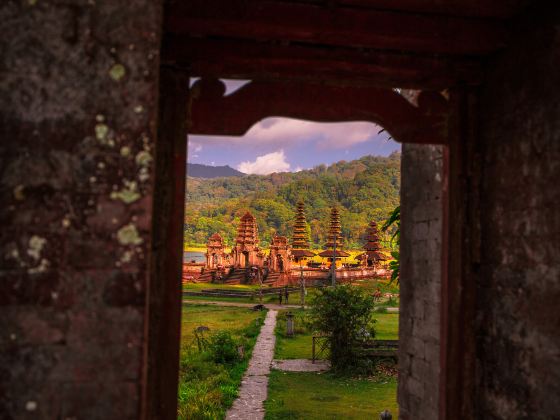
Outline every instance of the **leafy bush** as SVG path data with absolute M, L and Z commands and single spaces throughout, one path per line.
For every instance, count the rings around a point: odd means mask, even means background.
M 374 308 L 374 300 L 361 288 L 348 285 L 342 285 L 334 288 L 325 288 L 317 294 L 310 312 L 310 321 L 314 329 L 329 336 L 330 358 L 332 369 L 336 372 L 361 367 L 365 361 L 360 358 L 361 344 L 374 338 L 375 334 L 373 314 Z
M 393 241 L 398 250 L 391 251 L 391 255 L 394 259 L 389 262 L 389 268 L 392 272 L 391 281 L 395 281 L 399 282 L 400 278 L 400 252 L 399 248 L 400 244 L 400 205 L 393 210 L 386 221 L 382 227 L 382 231 L 386 232 L 393 226 L 395 226 L 394 232 L 391 238 L 391 243 L 393 246 Z
M 209 353 L 212 360 L 217 363 L 226 364 L 230 364 L 239 360 L 240 358 L 237 347 L 238 346 L 229 331 L 219 331 L 211 336 L 208 348 Z
M 257 318 L 243 329 L 237 330 L 222 331 L 211 336 L 209 345 L 205 347 L 205 351 L 198 351 L 196 346 L 186 344 L 182 346 L 181 352 L 178 397 L 178 420 L 211 420 L 224 418 L 226 409 L 231 406 L 238 395 L 238 388 L 248 364 L 256 338 L 264 321 L 266 312 L 264 310 Z M 236 346 L 237 342 L 245 344 L 246 358 L 241 360 L 238 355 Z M 221 353 L 225 348 L 229 357 L 224 358 Z M 225 361 L 230 359 L 235 357 L 231 363 Z

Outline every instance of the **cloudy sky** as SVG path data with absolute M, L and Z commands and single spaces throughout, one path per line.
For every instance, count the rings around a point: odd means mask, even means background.
M 366 122 L 336 123 L 320 123 L 284 118 L 268 118 L 256 123 L 243 137 L 215 136 L 189 136 L 189 149 L 188 158 L 189 162 L 211 165 L 228 165 L 245 173 L 267 174 L 274 172 L 296 171 L 311 168 L 320 164 L 329 164 L 341 160 L 352 160 L 369 154 L 386 156 L 396 150 L 400 150 L 400 144 L 388 139 L 388 135 L 384 132 L 379 135 L 380 127 Z M 231 93 L 243 84 L 240 82 L 226 82 L 227 93 Z

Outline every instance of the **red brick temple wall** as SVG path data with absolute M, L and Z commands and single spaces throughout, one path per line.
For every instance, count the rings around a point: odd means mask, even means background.
M 399 392 L 398 396 L 400 415 L 401 419 L 426 419 L 437 418 L 439 400 L 438 395 L 440 364 L 440 314 L 442 223 L 442 199 L 443 159 L 441 146 L 417 145 L 403 145 L 401 167 L 401 259 L 399 337 Z
M 0 414 L 0 418 L 35 419 L 77 418 L 90 419 L 138 419 L 141 408 L 145 335 L 145 311 L 150 245 L 158 83 L 161 14 L 159 1 L 135 0 L 131 1 L 71 2 L 47 1 L 4 2 L 0 8 L 2 65 L 0 81 L 0 125 L 2 133 L 0 144 Z

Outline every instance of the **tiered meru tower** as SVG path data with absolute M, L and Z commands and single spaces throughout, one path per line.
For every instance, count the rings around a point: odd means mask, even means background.
M 335 257 L 337 262 L 340 258 L 344 258 L 350 255 L 342 250 L 342 243 L 341 230 L 340 215 L 339 211 L 335 206 L 331 210 L 328 238 L 326 245 L 325 243 L 326 250 L 318 254 L 322 257 L 327 258 L 332 262 L 333 255 L 336 251 Z
M 240 224 L 238 229 L 238 233 L 233 251 L 234 265 L 237 267 L 249 267 L 253 265 L 261 265 L 263 256 L 258 246 L 258 229 L 255 217 L 248 212 L 240 219 Z
M 380 261 L 385 261 L 387 258 L 380 252 L 381 248 L 380 244 L 379 231 L 376 222 L 372 221 L 369 226 L 366 232 L 366 242 L 364 246 L 365 252 L 362 256 L 362 260 L 366 266 L 370 267 L 374 267 L 378 265 Z
M 315 254 L 309 250 L 309 238 L 307 232 L 305 209 L 304 202 L 298 201 L 296 209 L 296 217 L 293 229 L 292 244 L 292 255 L 296 264 L 306 262 L 308 258 L 315 256 Z

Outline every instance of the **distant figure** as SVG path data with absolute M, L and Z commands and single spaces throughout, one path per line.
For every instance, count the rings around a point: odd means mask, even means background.
M 283 294 L 281 290 L 280 290 L 278 294 L 279 302 L 280 305 L 282 305 L 282 300 Z
M 288 304 L 289 297 L 288 286 L 285 286 L 284 294 L 285 298 L 285 303 Z

